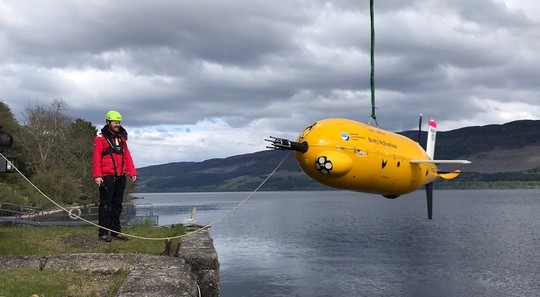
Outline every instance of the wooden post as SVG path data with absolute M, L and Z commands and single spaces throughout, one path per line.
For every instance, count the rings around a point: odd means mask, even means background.
M 196 217 L 196 207 L 193 207 L 192 210 L 191 215 L 191 219 L 194 223 L 196 220 L 195 221 Z

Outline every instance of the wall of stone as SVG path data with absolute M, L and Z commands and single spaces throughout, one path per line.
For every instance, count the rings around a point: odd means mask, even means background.
M 178 257 L 136 254 L 99 254 L 95 253 L 77 254 L 63 254 L 44 257 L 36 256 L 0 256 L 0 267 L 7 268 L 34 268 L 39 270 L 56 269 L 72 269 L 108 275 L 116 274 L 125 268 L 131 272 L 117 294 L 116 297 L 149 296 L 159 296 L 163 297 L 176 296 L 197 297 L 201 296 L 210 297 L 218 297 L 220 293 L 219 272 L 219 264 L 216 251 L 207 229 L 193 234 L 190 234 L 183 238 L 178 252 Z

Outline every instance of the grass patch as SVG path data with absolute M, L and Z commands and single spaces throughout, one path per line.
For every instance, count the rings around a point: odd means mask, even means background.
M 120 274 L 110 275 L 93 274 L 80 271 L 70 270 L 46 270 L 42 271 L 29 268 L 14 268 L 12 269 L 4 269 L 0 275 L 0 296 L 27 297 L 35 294 L 39 296 L 78 296 L 82 297 L 99 296 L 114 296 L 129 273 L 123 270 Z
M 54 254 L 89 253 L 136 253 L 156 255 L 160 254 L 163 250 L 163 240 L 148 240 L 132 238 L 128 241 L 124 241 L 114 240 L 109 243 L 103 242 L 98 239 L 98 231 L 96 227 L 90 226 L 67 226 L 63 227 L 4 227 L 0 228 L 0 255 L 33 255 L 46 256 Z M 123 227 L 122 232 L 138 236 L 150 238 L 164 238 L 177 236 L 185 233 L 185 228 L 182 226 L 168 227 L 155 227 L 149 224 L 135 226 Z
M 163 240 L 148 240 L 132 238 L 128 241 L 113 240 L 110 244 L 99 240 L 97 228 L 92 226 L 66 226 L 64 227 L 0 227 L 0 255 L 16 255 L 20 256 L 29 255 L 47 256 L 55 254 L 94 253 L 134 253 L 158 255 L 163 251 Z M 125 280 L 130 271 L 122 270 L 120 274 L 111 275 L 93 274 L 85 271 L 48 269 L 41 270 L 29 268 L 3 268 L 0 274 L 0 296 L 22 296 L 27 297 L 35 294 L 39 296 L 114 296 Z M 135 226 L 123 227 L 123 233 L 150 238 L 167 238 L 185 234 L 184 226 L 166 227 L 155 227 L 149 224 Z

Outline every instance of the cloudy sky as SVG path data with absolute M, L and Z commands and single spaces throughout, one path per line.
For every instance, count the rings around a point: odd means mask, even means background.
M 130 134 L 130 145 L 137 167 L 181 161 L 199 161 L 265 150 L 264 138 L 270 135 L 294 139 L 304 127 L 319 119 L 341 117 L 369 123 L 371 112 L 370 89 L 370 32 L 369 1 L 348 0 L 336 1 L 302 0 L 275 1 L 265 0 L 196 0 L 142 1 L 74 0 L 37 1 L 0 0 L 0 97 L 20 121 L 25 107 L 38 105 L 49 106 L 55 98 L 68 102 L 67 114 L 86 119 L 101 128 L 106 110 L 115 109 L 124 115 L 124 125 Z M 376 114 L 380 127 L 394 132 L 416 128 L 419 113 L 439 121 L 439 129 L 445 131 L 467 126 L 505 123 L 519 119 L 540 119 L 540 2 L 533 0 L 375 0 L 376 47 L 375 52 Z

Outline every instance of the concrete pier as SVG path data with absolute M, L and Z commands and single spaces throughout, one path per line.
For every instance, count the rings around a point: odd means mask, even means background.
M 61 254 L 44 257 L 36 256 L 0 256 L 0 267 L 9 268 L 33 268 L 41 270 L 54 269 L 72 269 L 108 275 L 113 275 L 125 270 L 129 271 L 127 278 L 115 296 L 120 297 L 143 296 L 159 296 L 168 297 L 176 296 L 197 297 L 201 296 L 210 297 L 218 297 L 220 293 L 219 272 L 219 264 L 216 251 L 213 245 L 213 241 L 207 230 L 204 230 L 184 237 L 177 257 L 136 254 L 100 254 L 96 253 L 76 254 Z

